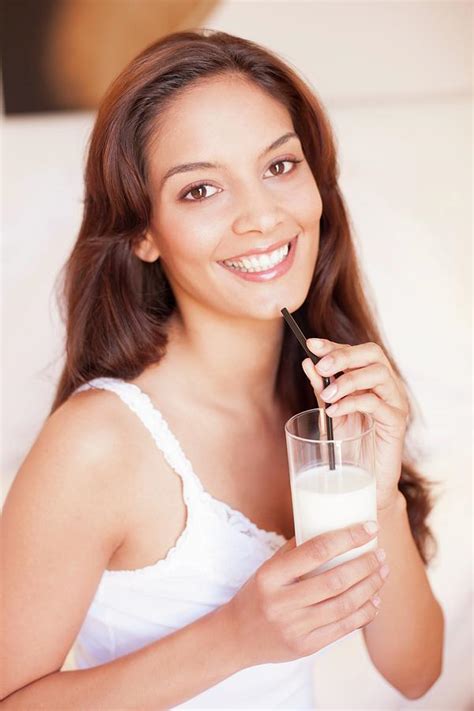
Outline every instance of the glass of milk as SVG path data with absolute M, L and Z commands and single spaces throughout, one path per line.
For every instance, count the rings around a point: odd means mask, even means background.
M 370 415 L 358 412 L 339 417 L 333 417 L 333 440 L 327 440 L 326 417 L 323 408 L 314 408 L 294 415 L 285 423 L 285 432 L 288 458 L 296 543 L 298 545 L 319 534 L 369 520 L 377 520 L 374 421 Z M 301 578 L 311 577 L 377 547 L 377 537 L 368 543 L 337 556 Z M 336 468 L 331 470 L 329 464 L 329 446 L 331 442 L 334 452 Z

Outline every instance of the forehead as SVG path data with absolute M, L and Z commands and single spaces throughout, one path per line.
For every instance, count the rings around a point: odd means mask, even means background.
M 154 168 L 164 172 L 172 164 L 186 161 L 231 159 L 237 154 L 247 156 L 259 152 L 285 131 L 294 130 L 291 117 L 286 107 L 252 83 L 236 77 L 222 77 L 211 80 L 202 80 L 178 96 L 160 117 L 159 128 L 150 145 L 150 160 Z

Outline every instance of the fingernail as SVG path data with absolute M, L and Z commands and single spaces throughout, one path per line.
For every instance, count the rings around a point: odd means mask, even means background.
M 364 529 L 365 529 L 367 533 L 371 534 L 375 533 L 378 529 L 378 525 L 376 521 L 369 521 L 364 524 Z
M 302 367 L 306 375 L 309 376 L 311 375 L 311 368 L 312 362 L 310 358 L 306 358 L 306 359 L 302 361 Z
M 311 339 L 307 339 L 307 344 L 310 349 L 318 350 L 322 349 L 324 345 L 324 341 L 320 339 L 314 338 L 309 338 Z
M 380 570 L 380 574 L 384 579 L 387 578 L 390 571 L 390 570 L 389 566 L 385 564 Z
M 376 551 L 376 555 L 379 561 L 381 562 L 386 559 L 386 554 L 384 550 L 384 549 L 381 548 Z
M 327 398 L 329 399 L 334 396 L 337 392 L 337 386 L 334 384 L 332 384 L 320 393 L 324 400 L 325 399 Z
M 381 598 L 377 595 L 371 598 L 372 603 L 377 607 L 380 607 L 381 603 Z

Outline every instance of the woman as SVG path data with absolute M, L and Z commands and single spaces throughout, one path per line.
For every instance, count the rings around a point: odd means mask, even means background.
M 313 708 L 312 669 L 317 651 L 361 626 L 370 657 L 380 673 L 409 699 L 423 695 L 441 673 L 444 620 L 425 573 L 431 536 L 426 520 L 432 505 L 428 485 L 403 454 L 411 413 L 405 382 L 380 336 L 365 297 L 342 196 L 338 188 L 336 154 L 329 123 L 315 95 L 290 67 L 264 48 L 228 33 L 203 31 L 171 34 L 141 53 L 114 82 L 100 108 L 89 147 L 83 225 L 66 267 L 67 338 L 65 363 L 51 413 L 17 475 L 5 505 L 6 546 L 6 646 L 10 651 L 1 692 L 7 708 L 50 707 L 60 699 L 62 708 Z M 308 580 L 298 579 L 320 563 L 372 539 L 374 530 L 361 524 L 319 536 L 296 548 L 283 426 L 290 415 L 314 406 L 315 396 L 338 405 L 337 416 L 356 411 L 372 413 L 376 424 L 378 540 L 384 551 L 364 555 Z M 285 305 L 307 334 L 322 336 L 321 345 L 308 341 L 315 353 L 335 358 L 327 371 L 305 359 L 302 371 L 300 347 L 280 317 Z M 337 395 L 322 394 L 322 375 L 337 374 Z M 59 671 L 73 642 L 78 670 Z

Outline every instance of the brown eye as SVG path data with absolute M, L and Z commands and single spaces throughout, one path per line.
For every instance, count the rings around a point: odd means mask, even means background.
M 191 202 L 202 202 L 217 193 L 214 193 L 208 196 L 208 188 L 216 188 L 209 184 L 197 184 L 192 186 L 184 193 L 180 197 L 181 200 Z M 204 190 L 206 191 L 204 195 L 198 192 Z M 189 194 L 192 198 L 186 198 Z
M 272 164 L 271 168 L 275 168 L 279 166 L 283 166 L 284 163 L 288 161 L 279 161 L 273 164 Z M 281 174 L 285 172 L 284 169 L 280 169 L 282 170 L 278 170 L 276 174 Z
M 281 175 L 289 174 L 293 172 L 297 164 L 302 162 L 302 160 L 288 159 L 281 159 L 271 164 L 269 170 L 274 168 L 277 166 L 283 166 L 283 164 L 288 163 L 292 164 L 292 168 L 290 170 L 286 170 L 282 169 L 273 174 L 275 178 Z
M 206 195 L 199 195 L 199 191 L 206 191 L 206 187 L 205 185 L 201 185 L 194 188 L 190 190 L 188 194 L 192 196 L 194 198 L 198 199 L 206 197 Z

